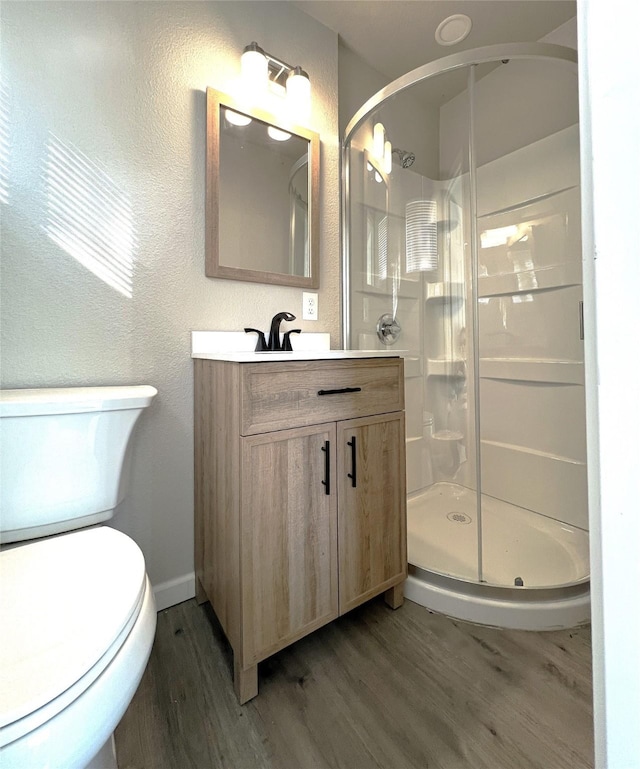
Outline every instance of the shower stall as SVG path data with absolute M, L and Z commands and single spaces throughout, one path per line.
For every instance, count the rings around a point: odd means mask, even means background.
M 589 574 L 583 345 L 577 66 L 574 50 L 547 44 L 511 44 L 466 51 L 420 67 L 386 86 L 360 109 L 347 127 L 343 149 L 344 344 L 352 349 L 398 349 L 405 358 L 406 396 L 409 579 L 404 594 L 435 611 L 480 623 L 526 629 L 569 627 L 589 620 Z

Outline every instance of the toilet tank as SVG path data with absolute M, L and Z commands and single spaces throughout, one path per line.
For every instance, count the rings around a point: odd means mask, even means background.
M 127 449 L 134 426 L 143 409 L 150 404 L 158 390 L 150 386 L 116 386 L 69 388 L 9 390 L 0 391 L 0 542 L 12 542 L 35 538 L 92 525 L 111 518 L 115 507 L 122 501 L 124 486 L 122 482 L 127 460 Z

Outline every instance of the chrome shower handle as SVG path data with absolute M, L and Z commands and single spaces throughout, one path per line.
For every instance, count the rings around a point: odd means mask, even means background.
M 384 313 L 379 319 L 376 326 L 376 329 L 378 337 L 385 345 L 391 345 L 396 342 L 402 330 L 401 326 L 393 316 L 391 313 Z

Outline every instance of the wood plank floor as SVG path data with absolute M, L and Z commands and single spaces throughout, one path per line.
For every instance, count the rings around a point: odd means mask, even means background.
M 544 633 L 498 630 L 446 619 L 408 601 L 394 613 L 377 598 L 261 663 L 259 671 L 260 695 L 243 707 L 238 705 L 232 688 L 230 651 L 208 604 L 200 607 L 192 600 L 159 613 L 157 634 L 150 662 L 137 693 L 115 734 L 120 769 L 517 769 L 585 769 L 593 766 L 590 642 L 590 628 Z

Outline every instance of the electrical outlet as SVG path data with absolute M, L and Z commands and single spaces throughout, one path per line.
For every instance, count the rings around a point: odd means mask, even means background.
M 302 296 L 303 298 L 302 305 L 303 303 L 302 316 L 303 320 L 318 320 L 318 294 L 313 292 L 303 292 Z

